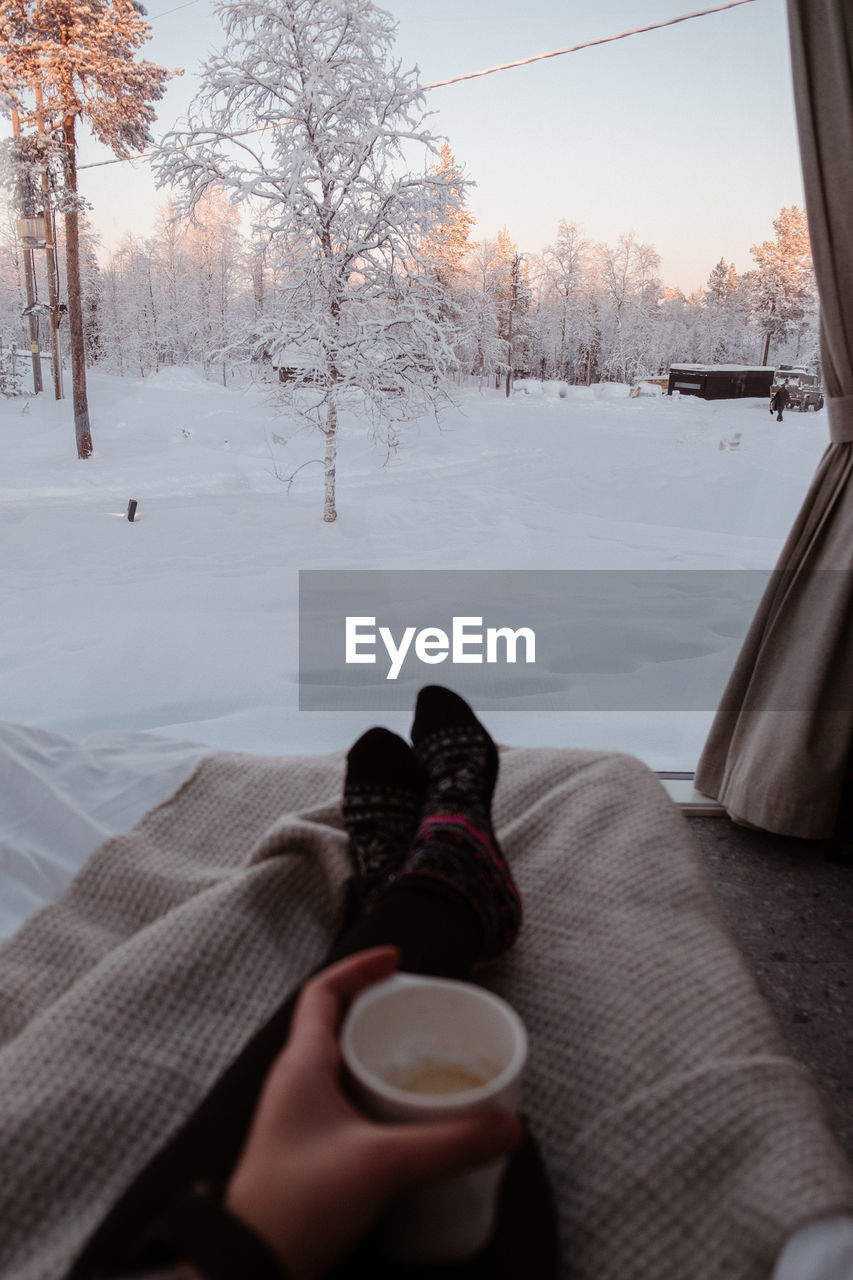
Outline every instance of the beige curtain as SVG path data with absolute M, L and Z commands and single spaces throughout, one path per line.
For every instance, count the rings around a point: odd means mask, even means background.
M 819 839 L 833 833 L 844 779 L 853 751 L 853 166 L 853 0 L 788 0 L 793 77 L 808 219 L 821 306 L 823 362 L 830 442 L 747 636 L 719 708 L 697 770 L 696 788 L 720 801 L 735 820 L 775 832 Z

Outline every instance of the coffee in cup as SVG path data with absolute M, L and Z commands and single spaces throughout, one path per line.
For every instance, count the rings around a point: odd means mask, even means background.
M 515 1109 L 519 1102 L 521 1077 L 528 1041 L 520 1018 L 504 1000 L 473 984 L 399 973 L 370 987 L 351 1005 L 341 1032 L 342 1053 L 350 1075 L 354 1097 L 367 1113 L 384 1121 L 443 1120 L 493 1107 Z M 437 1181 L 403 1197 L 380 1226 L 378 1241 L 384 1252 L 395 1261 L 412 1265 L 462 1260 L 482 1250 L 494 1230 L 498 1190 L 506 1165 L 505 1159 L 466 1173 Z

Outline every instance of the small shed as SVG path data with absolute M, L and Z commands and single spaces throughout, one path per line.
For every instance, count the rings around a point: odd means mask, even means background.
M 270 365 L 281 383 L 296 382 L 308 383 L 325 381 L 322 373 L 324 362 L 316 342 L 308 341 L 300 344 L 294 343 L 280 346 L 270 342 L 262 350 L 257 350 L 254 358 Z
M 709 400 L 748 397 L 769 398 L 774 372 L 773 367 L 759 366 L 681 364 L 670 367 L 667 391 L 670 396 L 675 390 L 684 395 L 695 395 Z

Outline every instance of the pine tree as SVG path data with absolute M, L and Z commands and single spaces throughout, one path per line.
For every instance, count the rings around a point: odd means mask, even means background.
M 516 367 L 526 354 L 529 335 L 525 323 L 530 308 L 532 296 L 526 259 L 511 240 L 507 229 L 503 228 L 498 235 L 498 244 L 504 270 L 500 298 L 499 316 L 502 336 L 506 344 L 505 379 L 505 395 L 509 398 Z
M 704 292 L 704 297 L 707 303 L 726 303 L 738 289 L 738 278 L 734 264 L 729 264 L 722 257 L 710 273 Z
M 454 357 L 440 313 L 441 291 L 422 249 L 458 202 L 453 180 L 435 171 L 412 173 L 403 170 L 403 149 L 417 143 L 436 153 L 437 142 L 424 126 L 424 107 L 414 71 L 405 73 L 390 58 L 395 27 L 388 15 L 366 0 L 227 0 L 218 7 L 226 38 L 222 52 L 207 61 L 186 130 L 166 137 L 158 165 L 161 183 L 182 186 L 190 210 L 214 182 L 222 185 L 234 200 L 259 200 L 268 204 L 269 260 L 282 266 L 276 306 L 253 321 L 258 344 L 293 375 L 281 388 L 289 406 L 322 430 L 324 441 L 324 521 L 334 521 L 338 419 L 343 395 L 353 389 L 391 447 L 396 442 L 395 424 L 438 402 Z
M 506 395 L 510 393 L 511 379 L 513 324 L 516 310 L 518 273 L 520 265 L 517 246 L 512 240 L 508 228 L 504 225 L 498 232 L 495 243 L 496 259 L 493 269 L 493 280 L 496 293 L 498 335 L 502 349 L 501 369 L 496 371 L 495 387 L 500 387 L 501 373 L 505 381 Z
M 476 218 L 465 205 L 465 190 L 470 184 L 456 160 L 448 142 L 442 144 L 438 163 L 432 167 L 432 172 L 440 177 L 454 198 L 448 206 L 445 216 L 436 221 L 424 246 L 424 256 L 432 263 L 436 276 L 445 289 L 449 291 L 463 270 L 464 261 L 472 246 L 469 239 L 471 231 L 476 224 Z
M 750 251 L 758 266 L 750 275 L 751 300 L 753 313 L 764 334 L 762 364 L 767 365 L 771 342 L 778 342 L 804 322 L 811 307 L 815 289 L 808 230 L 805 211 L 795 206 L 783 207 L 773 224 L 776 239 L 753 246 Z
M 85 331 L 80 279 L 79 211 L 82 203 L 77 191 L 76 134 L 78 117 L 84 119 L 96 137 L 118 156 L 128 156 L 151 142 L 149 127 L 154 118 L 153 102 L 161 99 L 169 72 L 151 62 L 134 59 L 151 32 L 139 0 L 0 0 L 0 83 L 8 100 L 32 119 L 37 110 L 47 138 L 52 135 L 60 143 L 63 174 L 62 206 L 65 214 L 66 262 L 74 392 L 75 431 L 79 458 L 90 457 L 92 449 L 85 375 Z
M 721 258 L 711 271 L 702 295 L 701 315 L 697 336 L 697 350 L 692 354 L 702 362 L 709 363 L 733 362 L 742 363 L 750 359 L 749 350 L 754 337 L 749 325 L 746 288 L 734 265 Z

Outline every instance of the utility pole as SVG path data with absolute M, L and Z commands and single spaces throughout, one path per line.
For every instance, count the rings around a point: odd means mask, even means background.
M 27 301 L 26 315 L 28 322 L 34 393 L 38 394 L 43 390 L 39 338 L 39 318 L 36 309 L 37 298 L 36 291 L 36 281 L 32 249 L 19 234 L 23 258 L 25 286 Z M 18 211 L 22 218 L 32 215 L 32 205 L 22 176 L 19 170 L 16 188 Z M 13 107 L 11 111 L 13 136 L 16 141 L 20 139 L 20 118 L 17 109 Z

